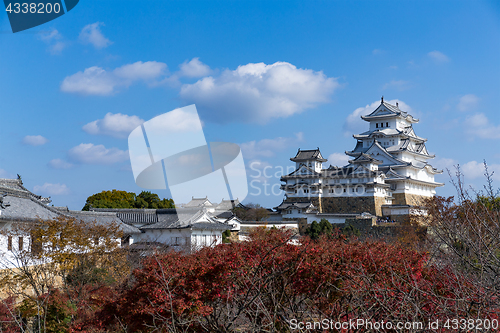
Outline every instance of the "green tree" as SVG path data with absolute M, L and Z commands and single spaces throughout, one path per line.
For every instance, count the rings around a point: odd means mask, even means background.
M 222 234 L 222 242 L 225 243 L 231 243 L 230 239 L 231 233 L 231 231 L 229 230 L 225 230 Z
M 156 209 L 175 208 L 173 199 L 160 199 L 158 195 L 149 191 L 142 191 L 136 198 L 135 204 L 136 208 L 145 208 Z
M 355 227 L 349 224 L 342 229 L 342 233 L 348 237 L 350 237 L 354 236 L 359 237 L 360 235 L 360 230 Z
M 317 221 L 313 221 L 310 226 L 310 227 L 306 229 L 305 234 L 309 236 L 310 238 L 314 240 L 318 239 L 321 235 L 331 235 L 333 231 L 333 227 L 331 223 L 326 219 L 322 218 L 324 219 L 321 219 L 319 224 Z
M 147 191 L 143 191 L 138 195 L 132 192 L 121 191 L 114 189 L 110 191 L 103 191 L 88 197 L 82 210 L 86 211 L 90 210 L 90 207 L 97 208 L 150 208 L 152 209 L 175 208 L 173 199 L 160 199 L 157 194 Z
M 131 192 L 122 191 L 114 189 L 110 191 L 103 191 L 99 193 L 89 196 L 86 201 L 85 205 L 81 210 L 88 211 L 91 207 L 96 208 L 135 208 L 136 197 L 135 193 Z
M 244 221 L 259 221 L 263 220 L 268 217 L 269 213 L 269 211 L 258 204 L 255 204 L 251 203 L 246 205 L 244 206 L 246 207 L 236 207 L 232 210 L 235 215 L 239 218 Z

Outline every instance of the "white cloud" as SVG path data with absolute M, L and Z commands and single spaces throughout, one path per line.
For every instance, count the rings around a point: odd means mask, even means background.
M 205 76 L 210 75 L 212 71 L 209 66 L 199 61 L 199 58 L 193 58 L 192 60 L 188 62 L 186 61 L 178 67 L 180 67 L 180 69 L 179 76 L 194 77 L 201 77 Z
M 65 161 L 61 159 L 52 159 L 48 164 L 51 168 L 56 169 L 69 169 L 73 167 L 74 165 Z
M 474 179 L 482 177 L 486 177 L 484 175 L 485 171 L 483 162 L 470 161 L 460 166 L 461 170 L 466 179 Z M 493 179 L 500 180 L 500 164 L 488 164 L 488 169 L 489 173 L 493 172 Z
M 97 66 L 93 66 L 84 70 L 84 72 L 78 72 L 64 79 L 61 85 L 61 90 L 64 92 L 85 94 L 86 95 L 109 95 L 113 93 L 115 88 L 118 84 L 113 76 L 108 73 L 103 69 Z
M 500 125 L 495 125 L 491 124 L 487 117 L 482 113 L 477 113 L 467 118 L 464 123 L 465 129 L 469 135 L 474 136 L 485 139 L 500 139 Z
M 393 80 L 388 83 L 386 83 L 383 87 L 384 91 L 386 89 L 391 89 L 389 88 L 395 89 L 399 91 L 403 91 L 409 89 L 410 87 L 410 83 L 409 81 L 399 80 Z
M 153 61 L 145 62 L 138 61 L 138 62 L 121 66 L 112 71 L 108 71 L 96 66 L 91 67 L 67 77 L 63 81 L 60 88 L 63 92 L 84 94 L 85 95 L 110 95 L 116 92 L 117 88 L 130 86 L 135 81 L 142 80 L 153 85 L 155 79 L 156 79 L 167 73 L 167 65 L 163 63 Z
M 139 61 L 132 64 L 128 64 L 120 67 L 114 70 L 114 75 L 121 78 L 132 81 L 137 80 L 143 80 L 145 81 L 152 80 L 167 73 L 167 65 L 164 63 L 154 61 L 150 61 L 146 62 Z
M 35 185 L 33 188 L 33 192 L 48 195 L 62 195 L 69 194 L 69 188 L 64 184 L 56 183 L 58 184 L 45 183 L 42 185 Z
M 445 63 L 449 61 L 449 57 L 442 53 L 443 52 L 437 51 L 436 50 L 428 53 L 428 56 L 432 59 L 437 63 Z
M 66 43 L 65 43 L 61 41 L 62 37 L 62 35 L 56 29 L 52 29 L 52 30 L 48 32 L 44 32 L 39 34 L 39 39 L 43 41 L 47 44 L 49 45 L 48 50 L 51 54 L 55 55 L 57 54 L 61 54 L 62 50 L 66 47 Z
M 349 156 L 348 156 L 344 153 L 334 153 L 330 155 L 329 154 L 328 161 L 329 163 L 334 166 L 344 166 L 348 164 Z
M 295 137 L 280 137 L 273 139 L 265 139 L 258 141 L 252 141 L 245 143 L 240 144 L 243 156 L 246 159 L 252 159 L 259 156 L 266 157 L 270 157 L 275 156 L 277 151 L 281 151 L 290 146 L 296 145 L 303 140 L 303 132 L 295 133 Z
M 98 135 L 106 135 L 119 138 L 125 138 L 129 135 L 131 131 L 144 122 L 145 121 L 136 116 L 130 116 L 119 113 L 115 114 L 107 113 L 103 119 L 99 119 L 91 122 L 83 126 L 83 130 L 89 134 Z
M 23 138 L 22 143 L 28 145 L 34 146 L 38 146 L 46 144 L 49 140 L 44 137 L 40 135 L 36 135 L 32 136 L 28 135 Z
M 473 94 L 468 94 L 461 97 L 460 96 L 459 102 L 457 106 L 458 110 L 463 112 L 472 110 L 476 108 L 478 104 L 479 100 L 479 98 Z
M 129 158 L 128 151 L 124 151 L 117 148 L 112 148 L 108 149 L 103 145 L 96 145 L 89 143 L 83 143 L 79 145 L 70 149 L 68 153 L 68 157 L 75 162 L 86 164 L 111 164 L 119 162 L 125 161 Z
M 364 132 L 368 130 L 368 123 L 361 119 L 361 115 L 367 115 L 374 111 L 380 104 L 380 101 L 376 101 L 363 107 L 358 108 L 353 111 L 347 118 L 344 124 L 344 136 L 350 136 L 354 134 L 358 134 Z M 411 107 L 402 101 L 397 99 L 392 100 L 387 100 L 386 102 L 393 105 L 397 103 L 399 104 L 399 108 L 403 111 L 411 113 L 412 111 Z
M 97 49 L 101 49 L 108 46 L 113 43 L 103 35 L 100 29 L 100 26 L 104 26 L 104 24 L 100 22 L 97 22 L 92 24 L 86 25 L 82 30 L 79 36 L 80 41 L 85 44 L 91 44 Z
M 181 88 L 180 94 L 181 98 L 190 103 L 195 103 L 199 108 L 210 112 L 206 114 L 211 120 L 222 123 L 234 121 L 265 123 L 274 118 L 285 118 L 308 109 L 313 108 L 319 104 L 329 102 L 330 96 L 340 85 L 335 78 L 328 78 L 322 71 L 316 72 L 309 69 L 299 69 L 290 63 L 282 62 L 277 62 L 271 65 L 267 65 L 263 63 L 252 63 L 240 66 L 235 70 L 225 70 L 218 77 L 207 76 L 193 84 L 184 84 Z

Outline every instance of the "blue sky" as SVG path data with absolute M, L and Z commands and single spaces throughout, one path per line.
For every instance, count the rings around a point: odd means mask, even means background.
M 459 162 L 469 183 L 478 188 L 483 184 L 481 164 L 485 158 L 496 175 L 497 187 L 500 180 L 500 5 L 493 1 L 139 1 L 81 1 L 71 12 L 43 25 L 15 34 L 11 32 L 6 13 L 0 13 L 0 177 L 22 176 L 25 186 L 39 194 L 52 197 L 54 205 L 67 205 L 72 209 L 81 209 L 87 197 L 102 190 L 117 189 L 139 192 L 143 189 L 135 185 L 128 158 L 127 134 L 139 124 L 165 112 L 194 103 L 203 122 L 206 140 L 240 143 L 248 170 L 249 181 L 256 179 L 245 202 L 256 202 L 266 206 L 278 206 L 284 195 L 276 190 L 280 179 L 275 175 L 289 165 L 298 148 L 307 149 L 319 147 L 333 165 L 345 164 L 343 152 L 355 146 L 352 135 L 367 129 L 358 116 L 370 112 L 383 95 L 386 100 L 398 101 L 421 122 L 413 126 L 417 135 L 428 138 L 427 148 L 437 158 L 430 163 L 440 168 L 451 168 Z M 446 173 L 436 179 L 447 184 L 438 190 L 439 195 L 454 195 Z M 264 179 L 254 170 L 266 167 L 272 177 Z M 160 196 L 169 197 L 169 191 L 157 191 Z M 268 195 L 263 194 L 268 180 Z

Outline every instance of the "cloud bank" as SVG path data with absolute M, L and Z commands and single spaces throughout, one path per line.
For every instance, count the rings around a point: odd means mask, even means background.
M 90 164 L 107 165 L 125 161 L 129 159 L 128 151 L 124 151 L 117 148 L 107 148 L 103 145 L 95 145 L 91 143 L 84 143 L 72 148 L 68 151 L 68 155 L 71 160 L 78 163 L 86 164 Z
M 252 63 L 240 66 L 235 70 L 226 70 L 216 77 L 211 76 L 205 77 L 192 84 L 185 84 L 181 87 L 180 96 L 186 103 L 195 103 L 200 110 L 205 110 L 206 117 L 215 122 L 224 123 L 233 121 L 266 123 L 272 119 L 279 118 L 285 118 L 315 107 L 320 104 L 329 102 L 331 94 L 341 86 L 335 78 L 329 78 L 322 71 L 317 72 L 309 69 L 300 69 L 288 62 L 277 62 L 270 65 L 262 63 Z
M 119 113 L 115 114 L 107 113 L 103 119 L 99 119 L 91 122 L 87 124 L 82 127 L 84 131 L 90 134 L 95 135 L 105 135 L 114 137 L 119 138 L 125 138 L 129 135 L 131 131 L 144 122 L 144 120 L 134 115 L 130 116 Z
M 44 137 L 40 135 L 36 135 L 32 136 L 28 135 L 23 138 L 22 143 L 28 145 L 34 146 L 38 146 L 46 144 L 49 140 Z
M 63 81 L 60 88 L 63 92 L 80 94 L 85 95 L 99 95 L 103 96 L 115 94 L 119 88 L 127 87 L 138 81 L 142 81 L 151 84 L 158 84 L 156 80 L 166 74 L 168 66 L 164 63 L 153 61 L 144 62 L 139 61 L 132 64 L 127 64 L 110 71 L 108 71 L 100 67 L 94 66 L 66 77 Z

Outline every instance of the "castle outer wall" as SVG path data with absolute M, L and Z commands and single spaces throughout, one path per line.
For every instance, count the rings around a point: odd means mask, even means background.
M 382 210 L 381 206 L 385 204 L 385 199 L 381 197 L 363 197 L 358 197 L 294 197 L 285 199 L 285 202 L 310 202 L 323 213 L 354 214 L 360 214 L 366 212 L 378 216 L 382 216 Z
M 283 200 L 286 202 L 310 202 L 323 213 L 350 214 L 354 213 L 359 214 L 366 212 L 376 216 L 383 216 L 382 210 L 382 206 L 385 205 L 385 198 L 376 196 L 370 197 L 353 196 L 353 197 L 293 197 Z M 418 206 L 422 205 L 424 200 L 429 198 L 425 196 L 406 193 L 393 193 L 393 205 L 403 205 Z

